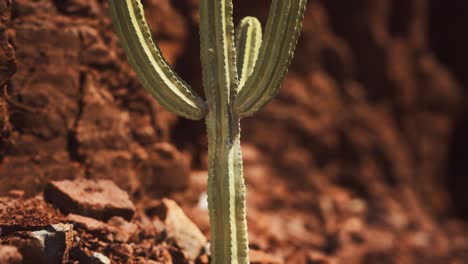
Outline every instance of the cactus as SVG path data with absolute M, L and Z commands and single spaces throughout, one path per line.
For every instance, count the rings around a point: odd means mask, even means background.
M 157 45 L 153 42 L 140 0 L 110 0 L 110 13 L 117 33 L 126 52 L 127 58 L 144 88 L 154 96 L 163 107 L 176 114 L 191 119 L 198 120 L 205 117 L 207 126 L 209 170 L 208 185 L 208 198 L 211 234 L 211 253 L 212 263 L 249 263 L 245 199 L 245 187 L 242 172 L 242 162 L 240 144 L 240 118 L 251 115 L 260 109 L 277 94 L 291 61 L 300 32 L 307 0 L 272 0 L 264 36 L 259 21 L 252 17 L 243 18 L 234 31 L 232 0 L 200 0 L 200 20 L 201 60 L 203 68 L 203 82 L 206 98 L 206 102 L 197 95 L 171 68 L 165 60 Z

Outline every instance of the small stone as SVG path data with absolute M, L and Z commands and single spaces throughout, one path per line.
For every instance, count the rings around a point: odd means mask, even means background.
M 75 225 L 76 227 L 85 229 L 90 232 L 93 233 L 104 233 L 107 228 L 106 224 L 104 222 L 97 220 L 93 218 L 83 216 L 74 214 L 70 214 L 67 216 L 67 220 Z
M 92 263 L 101 264 L 109 264 L 111 263 L 110 259 L 102 254 L 97 252 L 93 252 L 92 256 L 90 257 L 90 261 L 92 261 Z
M 74 263 L 80 263 L 99 264 L 108 264 L 112 263 L 110 259 L 102 253 L 90 250 L 86 248 L 74 247 L 72 250 L 71 255 L 72 253 L 72 258 L 77 261 Z
M 203 192 L 200 196 L 199 198 L 198 207 L 203 210 L 208 210 L 208 196 L 206 192 Z
M 73 213 L 91 217 L 100 220 L 106 221 L 114 216 L 119 216 L 127 220 L 131 219 L 135 212 L 135 208 L 127 193 L 121 189 L 113 182 L 109 180 L 94 180 L 78 179 L 73 181 L 68 180 L 60 181 L 52 181 L 46 187 L 44 195 L 46 200 L 65 213 Z
M 23 263 L 45 264 L 52 263 L 68 263 L 69 251 L 73 242 L 73 226 L 68 224 L 55 224 L 45 229 L 31 232 L 20 232 L 14 236 L 8 239 L 8 243 L 17 247 L 23 256 Z
M 23 263 L 23 258 L 16 247 L 0 245 L 0 263 L 3 264 L 19 264 Z
M 196 259 L 195 263 L 198 264 L 209 264 L 209 262 L 210 260 L 208 255 L 205 254 L 200 256 Z
M 10 190 L 8 193 L 9 197 L 14 198 L 23 198 L 25 194 L 24 190 Z
M 308 253 L 310 254 L 308 259 L 309 263 L 320 264 L 336 264 L 338 263 L 336 259 L 333 257 L 327 256 L 320 252 L 315 252 L 316 251 Z
M 253 264 L 281 264 L 284 262 L 283 261 L 273 256 L 263 252 L 262 251 L 254 250 L 251 249 L 249 252 L 250 263 Z
M 169 248 L 169 252 L 170 254 L 172 259 L 172 263 L 187 264 L 189 264 L 189 262 L 186 257 L 186 254 L 179 249 L 177 248 L 171 247 Z
M 138 226 L 135 224 L 127 221 L 120 217 L 112 217 L 107 223 L 91 218 L 73 214 L 67 216 L 67 220 L 75 225 L 77 229 L 84 229 L 89 232 L 94 234 L 101 235 L 105 235 L 108 241 L 115 242 L 126 243 L 136 234 L 138 230 Z
M 295 252 L 292 256 L 288 258 L 288 261 L 292 263 L 302 263 L 321 264 L 337 264 L 338 262 L 337 258 L 335 257 L 326 255 L 321 252 L 312 250 L 313 251 L 301 251 Z
M 119 242 L 125 243 L 129 241 L 132 236 L 138 231 L 138 227 L 134 224 L 126 221 L 123 218 L 119 217 L 112 217 L 108 222 L 109 228 L 112 232 L 114 236 L 114 241 Z
M 157 245 L 152 248 L 152 254 L 157 258 L 155 259 L 159 261 L 162 263 L 173 263 L 173 260 L 171 255 L 168 249 L 167 250 L 167 245 L 163 246 L 161 245 Z
M 162 199 L 160 203 L 146 211 L 151 215 L 157 216 L 166 226 L 168 237 L 172 238 L 180 249 L 185 253 L 190 260 L 195 260 L 201 252 L 207 242 L 206 238 L 194 223 L 188 218 L 180 207 L 173 200 L 167 199 Z
M 131 257 L 132 256 L 134 252 L 134 247 L 133 249 L 132 245 L 128 244 L 121 244 L 120 247 L 119 253 L 120 253 L 128 257 Z

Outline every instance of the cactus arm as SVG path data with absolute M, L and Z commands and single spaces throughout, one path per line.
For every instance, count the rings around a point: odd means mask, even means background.
M 200 28 L 201 50 L 201 59 L 203 68 L 203 82 L 208 104 L 212 105 L 217 103 L 226 105 L 230 103 L 234 89 L 237 85 L 237 72 L 235 64 L 236 57 L 233 39 L 234 29 L 232 19 L 232 4 L 231 0 L 200 0 Z
M 153 95 L 163 107 L 176 114 L 191 119 L 200 119 L 204 117 L 206 106 L 202 99 L 195 94 L 191 89 L 170 67 L 162 55 L 157 45 L 153 42 L 149 28 L 145 19 L 143 8 L 140 0 L 109 0 L 110 13 L 114 26 L 124 48 L 129 62 L 136 73 L 138 78 L 145 89 Z
M 235 105 L 236 112 L 242 117 L 251 115 L 260 109 L 277 94 L 293 56 L 293 53 L 297 43 L 301 28 L 307 0 L 273 0 L 270 10 L 265 34 L 260 51 L 259 57 L 252 73 L 239 93 Z
M 236 45 L 237 61 L 237 69 L 239 80 L 239 86 L 238 90 L 242 89 L 245 82 L 252 72 L 256 61 L 258 57 L 259 52 L 262 41 L 262 30 L 260 22 L 254 17 L 244 17 L 239 23 L 236 29 L 235 40 Z
M 245 188 L 242 175 L 242 163 L 240 149 L 240 136 L 239 119 L 233 110 L 232 102 L 236 95 L 238 82 L 237 78 L 236 61 L 234 42 L 234 27 L 232 19 L 232 0 L 200 0 L 200 23 L 201 57 L 203 69 L 203 81 L 208 104 L 208 112 L 206 118 L 208 137 L 208 158 L 209 162 L 208 171 L 208 201 L 210 217 L 211 239 L 211 263 L 218 264 L 249 264 L 245 204 Z

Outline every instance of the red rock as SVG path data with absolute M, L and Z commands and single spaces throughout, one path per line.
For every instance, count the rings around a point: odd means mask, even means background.
M 16 138 L 12 148 L 18 147 L 14 145 L 29 145 L 29 147 L 36 150 L 41 153 L 34 156 L 28 156 L 24 155 L 18 156 L 9 156 L 4 158 L 0 167 L 0 195 L 9 195 L 9 191 L 14 188 L 24 190 L 26 197 L 30 197 L 35 195 L 42 191 L 47 182 L 51 180 L 64 179 L 69 178 L 71 174 L 80 177 L 84 174 L 82 168 L 76 163 L 68 161 L 68 153 L 63 150 L 57 150 L 56 153 L 49 154 L 47 150 L 42 150 L 41 147 L 47 148 L 42 145 L 40 140 L 35 140 L 32 142 L 21 142 L 25 137 L 21 136 Z M 62 147 L 66 145 L 66 140 L 56 147 L 54 141 L 50 141 L 45 144 L 48 148 L 57 149 L 57 147 Z M 44 177 L 38 177 L 38 175 L 44 175 Z
M 132 155 L 129 151 L 132 142 L 129 122 L 130 118 L 129 113 L 120 111 L 111 93 L 99 85 L 98 80 L 91 75 L 88 75 L 83 84 L 83 106 L 80 120 L 77 124 L 76 133 L 76 138 L 80 155 L 85 156 L 84 160 L 89 178 L 96 179 L 108 179 L 113 181 L 121 188 L 131 193 L 135 192 L 139 186 Z M 86 29 L 86 35 L 90 43 L 101 42 L 98 32 L 92 28 Z
M 208 255 L 205 254 L 200 256 L 196 259 L 195 263 L 198 264 L 209 264 L 210 259 Z
M 282 260 L 261 251 L 255 250 L 250 250 L 249 254 L 250 262 L 252 264 L 280 264 L 284 263 Z
M 173 239 L 179 248 L 182 249 L 190 260 L 195 260 L 200 254 L 207 242 L 206 238 L 194 223 L 188 218 L 180 207 L 173 200 L 167 199 L 162 199 L 159 203 L 148 210 L 149 214 L 159 217 L 164 222 L 169 237 Z
M 83 216 L 74 214 L 70 214 L 67 216 L 67 220 L 75 225 L 76 227 L 83 228 L 90 232 L 96 233 L 100 233 L 104 232 L 107 228 L 107 226 L 104 222 L 97 220 L 93 218 Z
M 64 13 L 69 14 L 78 15 L 89 16 L 93 16 L 97 15 L 99 11 L 99 7 L 95 1 L 87 0 L 77 1 L 79 0 L 73 0 L 69 1 L 59 1 L 56 5 L 59 10 Z
M 185 252 L 183 252 L 179 249 L 177 248 L 171 247 L 168 249 L 172 259 L 172 263 L 187 264 L 189 264 L 190 263 L 186 256 Z
M 162 262 L 153 261 L 155 260 L 144 260 L 138 263 L 141 264 L 139 263 L 143 264 L 159 264 Z
M 62 181 L 52 181 L 46 187 L 44 195 L 47 201 L 51 203 L 65 213 L 73 213 L 87 216 L 106 221 L 114 216 L 119 216 L 127 220 L 131 219 L 135 212 L 135 208 L 127 193 L 119 188 L 111 180 L 101 180 L 95 181 L 82 179 L 78 179 L 73 181 L 68 180 Z
M 163 263 L 173 263 L 173 260 L 171 255 L 167 247 L 161 245 L 157 245 L 152 248 L 152 255 L 156 257 L 157 260 Z
M 127 243 L 131 238 L 137 234 L 138 228 L 136 224 L 129 222 L 120 217 L 112 217 L 107 223 L 88 217 L 72 214 L 68 215 L 67 220 L 74 224 L 78 229 L 83 229 L 92 234 L 103 237 L 112 242 Z
M 68 263 L 69 257 L 69 252 L 73 242 L 73 226 L 68 224 L 56 224 L 45 229 L 34 231 L 24 231 L 18 232 L 6 238 L 5 241 L 9 244 L 13 245 L 18 248 L 23 257 L 23 263 L 28 264 L 45 264 L 54 263 L 63 264 Z
M 89 259 L 90 262 L 98 264 L 110 264 L 111 262 L 109 258 L 102 254 L 98 252 L 94 252 Z
M 309 262 L 315 264 L 336 264 L 338 263 L 336 259 L 337 258 L 327 256 L 322 253 L 318 252 L 311 252 L 309 255 Z
M 210 233 L 209 218 L 208 210 L 200 208 L 197 206 L 198 207 L 187 208 L 183 208 L 186 209 L 186 214 L 200 229 L 206 235 Z
M 190 182 L 190 167 L 187 158 L 172 145 L 167 143 L 159 143 L 150 148 L 147 159 L 142 162 L 140 177 L 143 186 L 150 192 L 154 190 L 168 189 L 172 190 L 183 189 L 189 186 Z
M 23 259 L 22 255 L 21 255 L 16 247 L 0 245 L 0 263 L 3 264 L 21 264 Z
M 2 65 L 0 72 L 0 84 L 4 84 L 16 71 L 17 65 L 15 51 L 13 47 L 9 41 L 8 32 L 7 30 L 9 23 L 12 5 L 7 3 L 9 1 L 0 1 L 0 12 L 1 16 L 0 27 L 0 65 Z
M 111 230 L 113 235 L 113 239 L 114 241 L 126 243 L 130 240 L 130 238 L 136 234 L 138 230 L 138 227 L 134 224 L 130 222 L 125 221 L 123 218 L 119 217 L 112 217 L 108 222 L 109 230 Z
M 264 157 L 262 153 L 253 145 L 248 143 L 245 143 L 241 145 L 243 162 L 245 165 L 254 165 L 260 163 L 264 160 Z
M 23 198 L 25 194 L 24 190 L 11 190 L 8 192 L 8 196 L 14 198 Z
M 320 252 L 316 251 L 301 251 L 299 252 L 295 252 L 292 257 L 287 260 L 291 263 L 302 263 L 321 264 L 337 264 L 338 260 L 334 257 L 328 256 Z M 357 262 L 349 261 L 349 263 L 355 263 Z

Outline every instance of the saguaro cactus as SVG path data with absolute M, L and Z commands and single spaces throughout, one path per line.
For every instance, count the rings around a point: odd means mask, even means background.
M 197 95 L 170 67 L 163 57 L 157 45 L 153 42 L 140 0 L 109 0 L 111 16 L 117 33 L 125 50 L 129 62 L 134 69 L 142 85 L 168 110 L 183 117 L 196 120 L 206 118 L 208 137 L 209 176 L 208 181 L 208 198 L 211 233 L 211 251 L 212 263 L 249 263 L 245 200 L 245 187 L 242 172 L 242 162 L 240 144 L 240 119 L 253 114 L 261 108 L 277 94 L 291 60 L 300 32 L 307 0 L 272 0 L 265 32 L 263 37 L 260 23 L 256 18 L 250 17 L 243 18 L 235 31 L 232 18 L 233 10 L 232 0 L 200 0 L 200 22 L 201 56 L 206 102 Z

